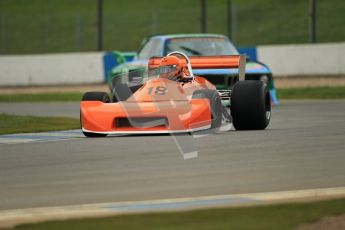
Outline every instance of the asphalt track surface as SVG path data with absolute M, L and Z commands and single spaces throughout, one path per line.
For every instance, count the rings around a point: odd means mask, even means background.
M 131 201 L 246 193 L 268 192 L 318 188 L 345 187 L 345 100 L 339 101 L 295 101 L 285 102 L 273 109 L 271 123 L 268 129 L 263 131 L 235 131 L 192 138 L 194 146 L 198 153 L 198 158 L 184 160 L 171 136 L 130 136 L 99 138 L 74 138 L 61 140 L 11 144 L 0 144 L 0 210 L 52 206 L 86 204 L 106 202 Z
M 14 114 L 21 115 L 46 116 L 57 116 L 72 117 L 79 118 L 79 107 L 78 109 L 79 103 L 77 102 L 65 102 L 61 103 L 57 102 L 45 103 L 36 102 L 32 103 L 28 103 L 0 103 L 0 113 Z

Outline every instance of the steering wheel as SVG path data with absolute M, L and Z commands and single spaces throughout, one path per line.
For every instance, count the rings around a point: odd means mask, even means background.
M 190 75 L 185 76 L 188 78 L 192 78 L 194 81 L 194 76 L 192 71 L 192 67 L 191 66 L 190 61 L 187 55 L 182 52 L 178 51 L 172 51 L 174 52 L 170 52 L 170 53 L 166 55 L 169 56 L 176 55 L 176 54 L 180 55 L 184 57 L 187 63 L 187 65 L 188 71 Z

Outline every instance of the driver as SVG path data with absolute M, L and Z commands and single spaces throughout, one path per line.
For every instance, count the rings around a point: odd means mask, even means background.
M 160 77 L 169 79 L 175 81 L 182 82 L 186 82 L 190 80 L 190 78 L 188 78 L 188 72 L 182 60 L 179 58 L 175 56 L 167 56 L 162 59 L 160 63 L 159 69 Z

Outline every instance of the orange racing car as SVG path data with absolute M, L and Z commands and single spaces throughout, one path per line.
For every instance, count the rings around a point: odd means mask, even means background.
M 175 51 L 164 57 L 151 57 L 148 63 L 147 81 L 133 92 L 125 82 L 118 82 L 114 85 L 112 102 L 106 92 L 88 92 L 84 94 L 80 106 L 80 115 L 82 130 L 86 137 L 99 137 L 111 134 L 138 134 L 161 133 L 188 133 L 205 129 L 218 130 L 223 122 L 231 122 L 236 130 L 244 130 L 265 129 L 269 123 L 271 112 L 270 96 L 267 90 L 266 84 L 261 81 L 249 80 L 244 80 L 245 57 L 240 55 L 188 57 L 184 53 Z M 233 85 L 230 96 L 230 110 L 222 106 L 220 96 L 215 86 L 204 78 L 193 75 L 193 69 L 216 69 L 239 68 L 239 81 Z M 144 74 L 141 70 L 139 74 Z

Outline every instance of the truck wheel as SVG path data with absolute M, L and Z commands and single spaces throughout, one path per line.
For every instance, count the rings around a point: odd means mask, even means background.
M 270 96 L 266 84 L 260 81 L 252 80 L 247 80 L 238 82 L 234 85 L 231 96 L 231 113 L 233 120 L 233 124 L 236 130 L 261 130 L 265 129 L 268 125 L 270 121 L 271 113 L 271 103 Z
M 219 94 L 216 90 L 196 90 L 193 94 L 192 98 L 205 98 L 209 99 L 210 103 L 211 115 L 212 122 L 211 120 L 211 129 L 214 129 L 216 132 L 220 128 L 222 120 L 222 105 L 221 100 Z
M 109 103 L 110 101 L 110 99 L 107 93 L 103 92 L 88 92 L 84 94 L 82 98 L 82 101 L 100 101 L 104 103 Z M 107 136 L 107 134 L 103 134 L 88 132 L 84 132 L 83 130 L 83 134 L 87 137 L 103 137 Z M 80 116 L 81 127 L 82 125 L 82 121 Z

